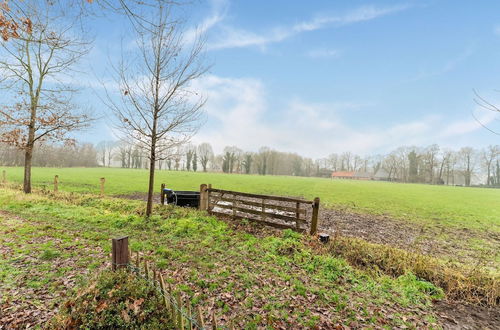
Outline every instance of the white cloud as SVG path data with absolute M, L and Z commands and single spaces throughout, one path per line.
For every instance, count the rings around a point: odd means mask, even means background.
M 364 6 L 342 15 L 325 15 L 317 16 L 313 19 L 301 22 L 288 26 L 271 28 L 268 32 L 260 34 L 226 25 L 221 27 L 217 38 L 207 45 L 209 49 L 215 49 L 234 48 L 254 46 L 262 48 L 272 43 L 280 42 L 303 32 L 308 32 L 335 26 L 342 26 L 375 19 L 379 17 L 402 11 L 411 7 L 408 5 L 395 6 L 382 8 L 371 6 Z
M 208 142 L 212 144 L 216 152 L 221 152 L 225 146 L 234 145 L 249 151 L 257 151 L 260 146 L 267 146 L 283 151 L 296 152 L 303 155 L 315 158 L 323 157 L 333 152 L 351 151 L 361 154 L 369 154 L 387 152 L 403 145 L 426 145 L 438 143 L 448 147 L 460 147 L 458 138 L 464 138 L 482 127 L 468 114 L 464 114 L 465 118 L 451 119 L 437 115 L 427 116 L 421 119 L 385 125 L 383 121 L 366 126 L 364 122 L 350 124 L 342 119 L 342 114 L 348 113 L 352 116 L 353 110 L 361 110 L 371 107 L 371 103 L 344 102 L 322 103 L 312 103 L 297 99 L 291 99 L 282 110 L 271 107 L 265 86 L 260 80 L 252 78 L 225 78 L 212 75 L 196 82 L 194 87 L 209 97 L 205 108 L 208 115 L 208 121 L 195 138 L 194 143 Z
M 226 16 L 227 12 L 229 6 L 227 0 L 211 0 L 211 11 L 210 15 L 205 18 L 200 24 L 187 30 L 184 35 L 184 39 L 186 43 L 193 43 L 198 36 L 203 36 L 211 29 L 224 20 Z
M 483 126 L 487 126 L 495 121 L 498 115 L 497 113 L 490 111 L 485 110 L 481 111 L 482 109 L 478 108 L 474 111 L 479 113 L 473 116 L 476 118 L 471 118 L 467 120 L 460 120 L 453 122 L 449 124 L 443 129 L 439 135 L 441 137 L 451 137 L 464 134 L 473 132 L 479 129 L 483 129 Z

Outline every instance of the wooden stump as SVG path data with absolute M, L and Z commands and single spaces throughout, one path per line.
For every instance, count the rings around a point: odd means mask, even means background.
M 58 179 L 58 175 L 55 175 L 54 180 L 54 193 L 57 193 L 58 191 L 58 185 L 59 181 Z
M 129 263 L 130 258 L 129 253 L 128 240 L 128 236 L 124 236 L 126 237 L 116 238 L 112 239 L 112 269 L 115 270 L 121 268 L 127 267 Z
M 208 208 L 207 191 L 207 185 L 205 184 L 201 184 L 200 187 L 200 197 L 199 210 L 205 210 L 205 212 Z

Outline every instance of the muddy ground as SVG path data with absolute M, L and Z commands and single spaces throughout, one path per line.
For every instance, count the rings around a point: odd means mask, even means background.
M 499 266 L 495 260 L 498 256 L 500 243 L 500 234 L 486 231 L 475 231 L 465 228 L 455 228 L 438 225 L 427 226 L 395 219 L 385 216 L 368 215 L 330 209 L 322 209 L 320 214 L 322 231 L 332 234 L 338 231 L 344 236 L 357 237 L 362 238 L 370 242 L 389 245 L 423 254 L 440 258 L 451 259 L 466 264 L 480 266 L 498 270 Z M 484 241 L 484 249 L 479 252 L 477 246 L 467 243 L 478 240 Z

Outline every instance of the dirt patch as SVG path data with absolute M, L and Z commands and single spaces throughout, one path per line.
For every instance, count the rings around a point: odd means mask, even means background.
M 500 325 L 500 308 L 489 308 L 475 305 L 459 303 L 455 303 L 444 301 L 434 303 L 434 309 L 438 317 L 440 318 L 440 322 L 444 329 L 499 329 Z
M 344 236 L 357 237 L 373 243 L 384 244 L 411 251 L 440 258 L 447 257 L 465 264 L 475 265 L 480 262 L 482 266 L 497 270 L 499 266 L 496 261 L 498 251 L 495 250 L 495 246 L 500 246 L 500 234 L 477 231 L 466 229 L 459 229 L 440 226 L 425 226 L 399 220 L 384 216 L 369 215 L 330 209 L 321 209 L 320 230 L 332 234 L 338 231 Z M 491 249 L 486 248 L 487 252 L 482 255 L 480 251 L 466 242 L 470 240 L 483 240 L 491 245 Z
M 133 200 L 137 200 L 146 202 L 147 200 L 147 193 L 137 192 L 135 193 L 129 194 L 125 194 L 113 195 L 113 197 L 118 198 L 129 199 Z M 156 194 L 153 194 L 153 202 L 158 204 L 162 201 L 160 201 L 160 197 L 158 193 L 154 193 Z

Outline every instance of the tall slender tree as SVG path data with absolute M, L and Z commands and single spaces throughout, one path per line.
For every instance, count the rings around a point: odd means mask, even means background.
M 149 178 L 146 217 L 152 214 L 155 171 L 155 165 L 163 150 L 175 148 L 187 142 L 198 129 L 205 99 L 191 89 L 191 82 L 202 76 L 207 70 L 203 60 L 203 41 L 200 37 L 190 43 L 186 43 L 184 25 L 173 12 L 175 5 L 161 0 L 153 1 L 144 14 L 140 25 L 135 26 L 138 54 L 124 55 L 120 65 L 115 69 L 117 83 L 120 87 L 120 101 L 116 101 L 108 91 L 107 103 L 117 117 L 117 127 L 122 133 L 122 138 L 135 140 L 137 144 L 147 151 L 149 160 Z M 176 158 L 176 170 L 179 165 Z

